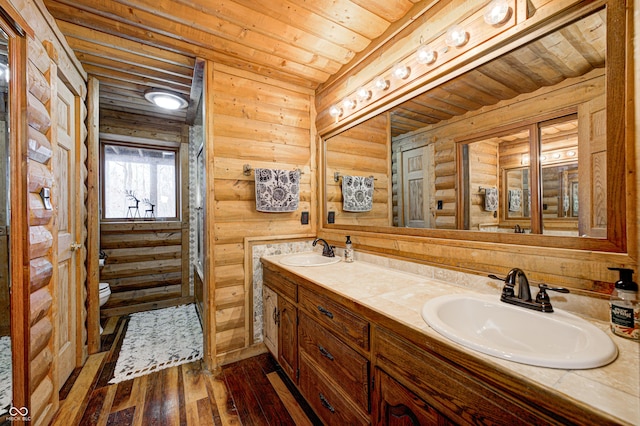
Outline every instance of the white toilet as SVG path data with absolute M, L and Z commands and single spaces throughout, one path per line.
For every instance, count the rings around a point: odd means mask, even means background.
M 99 306 L 102 307 L 108 300 L 111 294 L 111 291 L 109 283 L 105 282 L 100 282 L 99 285 Z M 103 330 L 102 326 L 100 326 L 100 334 L 102 334 Z

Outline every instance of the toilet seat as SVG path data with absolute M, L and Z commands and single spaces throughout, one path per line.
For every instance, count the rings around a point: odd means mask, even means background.
M 107 291 L 111 290 L 110 289 L 109 283 L 104 282 L 100 282 L 102 283 L 99 283 L 99 292 L 101 293 Z

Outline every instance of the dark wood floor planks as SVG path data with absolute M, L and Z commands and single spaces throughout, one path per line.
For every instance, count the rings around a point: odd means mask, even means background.
M 112 376 L 128 323 L 128 316 L 118 318 L 111 318 L 105 326 L 105 332 L 101 337 L 101 349 L 104 353 L 102 365 L 95 373 L 91 386 L 86 391 L 87 398 L 76 416 L 81 426 L 145 426 L 149 425 L 208 426 L 243 425 L 276 425 L 321 424 L 285 376 L 271 355 L 266 353 L 222 367 L 221 371 L 216 377 L 203 369 L 199 361 L 165 369 L 154 373 L 116 384 L 108 384 Z M 80 369 L 72 375 L 60 396 L 70 395 L 75 379 L 81 375 Z M 68 419 L 55 418 L 53 424 L 70 426 Z M 274 374 L 278 377 L 276 386 L 272 385 Z M 65 413 L 73 410 L 67 407 Z M 62 399 L 61 407 L 66 403 Z M 297 422 L 290 414 L 291 410 Z

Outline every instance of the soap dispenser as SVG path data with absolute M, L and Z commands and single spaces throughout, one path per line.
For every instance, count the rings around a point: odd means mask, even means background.
M 610 298 L 611 316 L 611 329 L 613 333 L 619 336 L 638 341 L 640 341 L 640 304 L 638 298 L 638 285 L 632 281 L 633 270 L 624 268 L 615 268 L 611 267 L 608 269 L 619 271 L 620 279 L 616 282 Z
M 344 261 L 348 263 L 350 263 L 354 261 L 353 250 L 351 240 L 350 241 L 350 236 L 346 236 L 346 240 L 344 252 Z

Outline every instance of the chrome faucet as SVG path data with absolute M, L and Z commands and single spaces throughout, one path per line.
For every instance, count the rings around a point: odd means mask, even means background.
M 335 257 L 334 246 L 329 245 L 325 240 L 320 238 L 316 238 L 313 242 L 312 245 L 314 248 L 319 241 L 323 243 L 324 247 L 323 248 L 322 256 L 329 257 Z
M 546 291 L 549 290 L 564 293 L 569 293 L 569 290 L 561 287 L 555 288 L 550 287 L 545 284 L 538 284 L 539 292 L 535 300 L 532 300 L 531 293 L 528 280 L 524 271 L 518 268 L 512 268 L 504 279 L 492 274 L 490 278 L 504 281 L 505 284 L 503 288 L 500 300 L 507 303 L 543 312 L 553 312 L 553 308 L 551 304 L 550 299 Z M 517 284 L 517 296 L 514 290 Z

